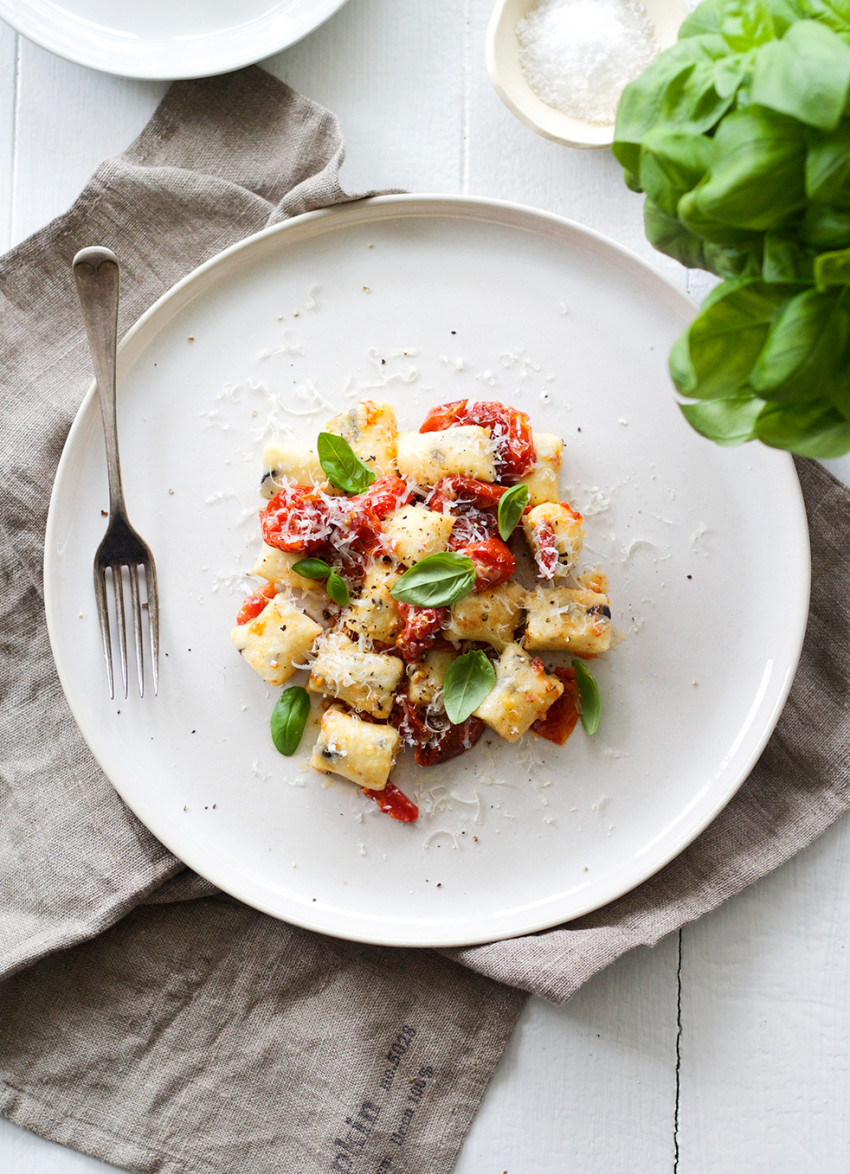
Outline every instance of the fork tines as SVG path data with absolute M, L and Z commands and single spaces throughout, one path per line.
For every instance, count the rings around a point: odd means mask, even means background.
M 147 612 L 147 626 L 150 645 L 153 688 L 155 695 L 158 690 L 158 665 L 159 647 L 156 572 L 153 562 L 103 563 L 96 559 L 94 569 L 94 583 L 110 698 L 114 698 L 114 683 L 110 610 L 108 604 L 107 571 L 112 579 L 114 606 L 114 626 L 118 642 L 124 698 L 128 697 L 128 671 L 125 595 L 127 579 L 129 584 L 139 695 L 144 697 L 144 657 L 143 612 Z M 140 598 L 140 571 L 144 582 L 145 599 Z

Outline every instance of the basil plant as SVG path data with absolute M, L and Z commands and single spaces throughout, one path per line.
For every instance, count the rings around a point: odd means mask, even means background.
M 685 417 L 699 433 L 723 445 L 755 440 L 809 457 L 830 458 L 850 449 L 850 0 L 705 0 L 683 23 L 678 41 L 625 89 L 619 106 L 613 150 L 631 190 L 645 193 L 645 231 L 653 246 L 688 266 L 706 269 L 722 279 L 673 348 L 669 365 Z

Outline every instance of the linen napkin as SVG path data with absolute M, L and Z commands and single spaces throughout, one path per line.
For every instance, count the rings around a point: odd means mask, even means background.
M 348 198 L 338 184 L 343 143 L 334 117 L 256 68 L 214 79 L 174 84 L 136 144 L 100 167 L 71 211 L 0 260 L 0 428 L 0 576 L 0 1111 L 24 1127 L 129 1169 L 160 1174 L 269 1174 L 291 1170 L 447 1174 L 529 990 L 560 1001 L 625 950 L 654 942 L 776 867 L 825 829 L 850 804 L 850 613 L 845 588 L 850 559 L 850 494 L 817 465 L 800 465 L 812 536 L 815 587 L 804 658 L 779 728 L 750 779 L 719 819 L 680 858 L 633 893 L 569 926 L 507 942 L 443 953 L 369 947 L 330 939 L 275 921 L 222 895 L 183 868 L 130 814 L 97 767 L 70 717 L 53 668 L 41 601 L 42 541 L 50 483 L 68 428 L 89 380 L 89 364 L 69 269 L 75 250 L 94 241 L 119 249 L 127 277 L 121 331 L 177 279 L 232 242 L 278 219 Z

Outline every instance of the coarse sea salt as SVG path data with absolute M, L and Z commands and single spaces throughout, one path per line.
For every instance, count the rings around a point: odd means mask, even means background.
M 652 21 L 638 0 L 544 0 L 517 25 L 520 65 L 531 88 L 542 101 L 565 114 L 591 123 L 610 124 L 615 121 L 617 104 L 625 85 L 646 69 L 659 52 Z

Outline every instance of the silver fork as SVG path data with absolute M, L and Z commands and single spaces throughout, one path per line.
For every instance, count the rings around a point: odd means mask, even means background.
M 151 652 L 153 687 L 157 693 L 159 651 L 157 586 L 154 558 L 148 546 L 129 523 L 125 507 L 118 449 L 116 407 L 116 362 L 119 291 L 119 264 L 115 254 L 105 247 L 89 247 L 77 253 L 73 261 L 73 270 L 92 357 L 105 437 L 110 513 L 106 532 L 94 558 L 94 583 L 110 696 L 115 697 L 106 572 L 111 571 L 124 697 L 128 696 L 128 675 L 124 596 L 124 571 L 129 579 L 139 690 L 144 696 L 144 664 L 139 570 L 144 574 Z

